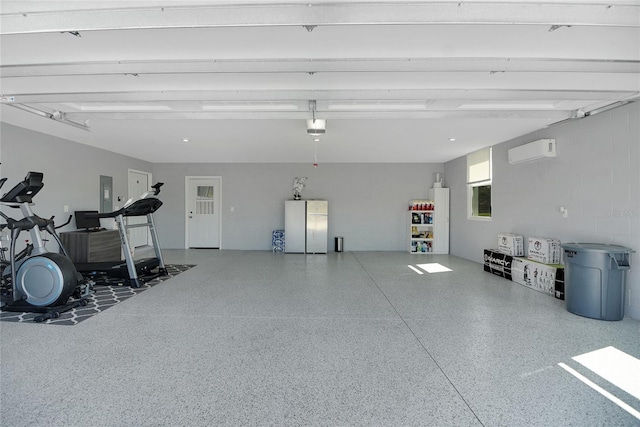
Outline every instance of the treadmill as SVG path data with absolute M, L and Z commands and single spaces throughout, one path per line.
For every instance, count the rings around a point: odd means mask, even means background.
M 80 263 L 75 264 L 77 270 L 87 277 L 91 277 L 98 285 L 102 282 L 112 283 L 114 279 L 128 281 L 128 285 L 135 288 L 141 287 L 143 283 L 159 276 L 164 276 L 168 274 L 164 263 L 156 231 L 153 215 L 164 203 L 155 197 L 147 197 L 133 202 L 116 211 L 107 213 L 86 213 L 85 218 L 114 218 L 118 229 L 125 260 L 106 262 Z M 135 227 L 148 227 L 151 235 L 155 252 L 155 258 L 150 258 L 138 260 L 134 260 L 131 251 L 127 230 Z M 127 225 L 124 217 L 146 216 L 148 222 Z M 159 192 L 158 187 L 155 194 Z M 157 268 L 157 272 L 152 271 Z

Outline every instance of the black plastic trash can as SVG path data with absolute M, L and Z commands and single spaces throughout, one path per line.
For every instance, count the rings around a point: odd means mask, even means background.
M 592 243 L 570 243 L 562 245 L 565 253 L 565 295 L 566 307 L 569 312 L 586 317 L 603 320 L 621 320 L 624 316 L 624 310 L 626 271 L 630 269 L 630 254 L 636 251 L 622 246 Z
M 340 236 L 336 237 L 335 238 L 335 252 L 344 252 L 343 243 L 344 238 Z

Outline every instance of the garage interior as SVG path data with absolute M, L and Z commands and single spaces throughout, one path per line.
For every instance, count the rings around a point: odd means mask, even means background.
M 1 425 L 486 425 L 634 425 L 640 422 L 640 259 L 640 6 L 637 1 L 346 1 L 88 1 L 30 2 L 3 0 L 0 6 L 0 176 L 9 178 L 2 194 L 30 171 L 44 172 L 45 188 L 34 199 L 34 212 L 62 221 L 75 211 L 100 209 L 101 177 L 111 177 L 114 211 L 133 195 L 131 176 L 164 182 L 156 222 L 165 262 L 184 270 L 79 322 L 75 313 L 66 324 L 0 321 Z M 619 321 L 595 320 L 568 312 L 565 301 L 483 271 L 483 250 L 496 248 L 496 235 L 507 232 L 571 242 L 593 242 L 625 246 L 632 250 L 623 298 L 625 317 Z M 292 182 L 305 176 L 302 200 L 328 200 L 327 254 L 282 253 L 273 250 L 272 232 L 285 228 L 285 202 L 293 199 Z M 447 254 L 411 254 L 407 207 L 411 200 L 425 200 L 439 181 L 449 190 Z M 195 243 L 188 202 L 190 181 L 217 179 L 217 240 L 207 249 Z M 477 218 L 470 210 L 469 157 L 490 148 L 490 218 Z M 556 157 L 510 164 L 509 149 L 549 138 L 556 142 Z M 594 364 L 596 358 L 625 369 L 617 376 Z M 146 242 L 134 248 L 137 259 L 153 251 Z M 425 264 L 438 264 L 450 271 L 427 272 Z M 324 132 L 309 132 L 310 122 L 324 123 Z M 344 247 L 334 251 L 334 237 L 344 237 Z

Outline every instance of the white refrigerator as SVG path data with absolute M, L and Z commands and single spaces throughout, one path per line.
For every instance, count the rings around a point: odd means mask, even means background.
M 292 253 L 326 254 L 328 242 L 327 236 L 328 226 L 328 201 L 324 200 L 289 200 L 285 202 L 285 252 Z

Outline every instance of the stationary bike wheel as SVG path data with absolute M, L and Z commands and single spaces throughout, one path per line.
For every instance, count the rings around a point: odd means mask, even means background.
M 71 260 L 61 254 L 51 253 L 47 253 L 28 258 L 18 267 L 16 277 L 16 287 L 20 293 L 26 296 L 26 302 L 32 305 L 41 307 L 50 306 L 57 306 L 65 304 L 78 285 L 77 272 Z

